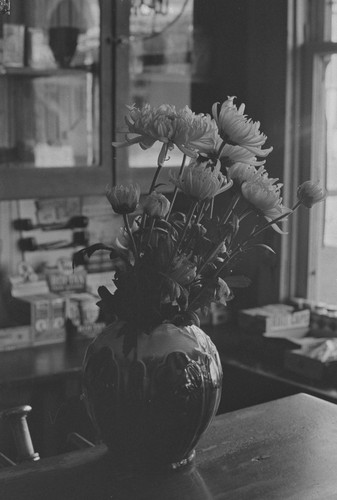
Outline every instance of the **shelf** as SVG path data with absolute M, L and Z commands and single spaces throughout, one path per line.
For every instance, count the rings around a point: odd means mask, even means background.
M 98 74 L 99 70 L 98 64 L 92 64 L 92 65 L 72 67 L 66 68 L 41 68 L 41 69 L 26 67 L 2 67 L 0 70 L 0 76 L 13 77 L 36 78 L 48 76 L 56 76 L 58 77 L 75 75 L 86 73 Z

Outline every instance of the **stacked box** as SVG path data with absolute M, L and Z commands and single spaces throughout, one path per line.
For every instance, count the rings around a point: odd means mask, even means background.
M 296 310 L 294 307 L 282 304 L 274 304 L 256 308 L 241 310 L 238 315 L 238 325 L 244 330 L 253 333 L 267 334 L 275 337 L 284 335 L 302 336 L 309 332 L 310 320 L 310 312 L 308 309 Z
M 32 346 L 32 335 L 30 325 L 24 326 L 19 326 L 4 328 L 0 329 L 0 351 L 18 349 Z
M 37 345 L 57 342 L 61 342 L 65 340 L 65 317 L 64 312 L 65 302 L 64 298 L 53 293 L 41 294 L 22 297 L 16 299 L 17 320 L 22 324 L 31 326 L 32 345 Z
M 66 301 L 66 317 L 72 326 L 72 333 L 77 336 L 75 337 L 92 338 L 102 331 L 105 325 L 99 318 L 99 308 L 97 304 L 99 297 L 90 293 L 85 292 L 83 293 L 76 293 L 65 295 Z

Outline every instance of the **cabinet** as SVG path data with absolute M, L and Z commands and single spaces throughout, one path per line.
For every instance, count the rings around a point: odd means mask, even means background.
M 1 16 L 0 119 L 0 199 L 11 199 L 94 194 L 103 194 L 106 183 L 112 182 L 113 97 L 112 90 L 113 64 L 113 50 L 112 35 L 114 2 L 106 0 L 17 0 L 11 3 L 11 12 L 9 16 Z

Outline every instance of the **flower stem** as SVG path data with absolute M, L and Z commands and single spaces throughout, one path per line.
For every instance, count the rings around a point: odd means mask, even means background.
M 291 210 L 294 211 L 303 203 L 301 201 L 297 201 L 294 206 L 293 206 Z
M 228 221 L 241 197 L 241 195 L 240 193 L 238 194 L 232 198 L 231 202 L 228 207 L 223 216 L 220 222 L 221 224 L 225 225 Z
M 130 239 L 132 247 L 132 249 L 136 262 L 138 259 L 138 253 L 137 249 L 130 226 L 127 214 L 123 214 L 123 218 L 126 230 Z
M 186 219 L 185 225 L 181 234 L 177 242 L 175 247 L 169 260 L 169 265 L 171 264 L 175 257 L 186 235 L 189 226 L 193 216 L 195 210 L 198 204 L 198 201 L 194 201 L 189 210 L 189 212 Z
M 157 168 L 152 181 L 148 195 L 149 194 L 151 194 L 155 188 L 158 177 L 161 170 L 164 164 L 164 163 L 168 149 L 168 143 L 163 143 L 161 150 L 159 154 L 157 164 Z
M 152 235 L 155 223 L 155 218 L 153 217 L 151 217 L 150 223 L 149 232 L 146 245 L 149 245 L 151 240 Z
M 167 221 L 170 215 L 176 199 L 178 191 L 178 187 L 176 186 L 173 192 L 173 195 L 169 210 L 165 218 L 166 218 Z M 182 163 L 180 167 L 179 174 L 179 178 L 182 174 L 185 166 L 186 160 L 186 154 L 183 155 Z
M 282 220 L 289 215 L 293 214 L 293 210 L 290 210 L 290 211 L 283 214 L 278 217 L 277 218 L 267 222 L 263 226 L 259 228 L 254 231 L 253 232 L 247 240 L 248 241 L 253 238 L 255 237 L 269 227 L 278 222 Z

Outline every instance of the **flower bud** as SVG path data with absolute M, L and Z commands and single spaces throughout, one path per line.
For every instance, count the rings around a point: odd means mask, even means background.
M 144 211 L 147 215 L 154 217 L 165 217 L 168 212 L 170 207 L 170 203 L 168 199 L 162 194 L 154 191 L 147 196 L 143 205 Z
M 106 194 L 107 198 L 116 214 L 126 214 L 134 212 L 138 206 L 140 194 L 140 189 L 138 184 L 132 184 L 128 186 L 119 185 L 111 188 L 107 186 Z
M 310 209 L 314 204 L 324 200 L 326 196 L 325 190 L 320 186 L 318 182 L 314 183 L 315 182 L 309 180 L 300 185 L 297 190 L 297 196 L 300 203 Z

